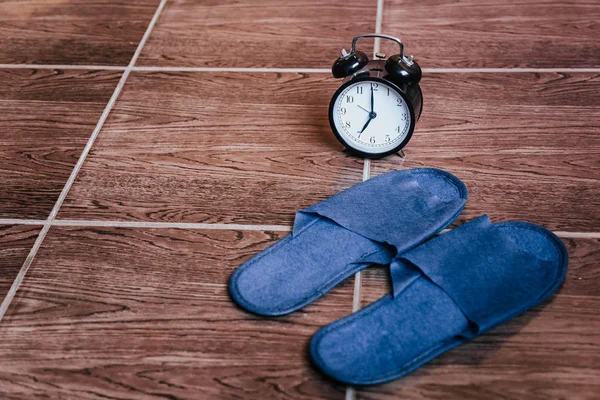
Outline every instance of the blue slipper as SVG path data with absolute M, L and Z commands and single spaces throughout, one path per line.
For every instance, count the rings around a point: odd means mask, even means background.
M 567 251 L 560 239 L 543 227 L 523 222 L 509 222 L 492 224 L 487 216 L 482 216 L 432 240 L 394 259 L 390 266 L 393 292 L 358 312 L 324 327 L 315 334 L 311 342 L 311 356 L 318 367 L 336 380 L 351 384 L 362 385 L 381 383 L 401 377 L 448 350 L 479 335 L 535 306 L 551 295 L 563 282 L 568 262 Z
M 430 168 L 421 168 L 387 173 L 366 181 L 297 213 L 292 233 L 252 258 L 239 267 L 230 278 L 229 287 L 232 298 L 242 307 L 257 314 L 273 316 L 286 314 L 299 309 L 315 300 L 350 276 L 372 264 L 388 264 L 395 255 L 411 249 L 447 226 L 460 214 L 466 202 L 467 192 L 463 183 L 456 177 L 444 171 Z

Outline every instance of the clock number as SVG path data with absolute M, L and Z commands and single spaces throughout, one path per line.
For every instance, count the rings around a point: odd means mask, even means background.
M 357 86 L 357 94 L 363 94 L 363 87 L 361 86 Z
M 397 106 L 401 106 L 402 104 L 402 99 L 398 98 L 400 99 L 397 99 Z
M 346 108 L 342 107 L 341 109 L 340 107 L 340 111 L 341 115 L 345 115 L 347 111 Z
M 390 94 L 390 89 L 388 86 L 387 91 L 387 96 L 391 95 Z
M 406 121 L 407 119 L 407 115 L 406 113 L 402 113 L 401 115 L 401 119 L 402 121 Z M 399 130 L 399 127 L 398 128 Z
M 353 103 L 354 99 L 353 96 L 348 95 L 346 98 L 346 102 L 349 103 Z
M 389 135 L 386 135 L 385 137 L 385 141 L 387 142 L 391 142 L 389 141 L 391 140 Z
M 397 127 L 395 130 L 399 133 L 401 132 L 401 128 L 402 127 L 398 126 Z
M 370 138 L 370 143 L 373 144 L 375 143 L 375 138 L 376 137 L 372 136 Z
M 371 84 L 373 91 L 378 91 L 378 83 L 373 82 L 372 84 L 371 82 Z
M 346 121 L 345 124 L 346 128 L 350 128 L 351 127 L 351 123 L 348 121 Z

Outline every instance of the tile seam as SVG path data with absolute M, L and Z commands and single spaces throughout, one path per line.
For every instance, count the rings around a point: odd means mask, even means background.
M 600 68 L 527 68 L 512 67 L 508 68 L 423 68 L 422 73 L 504 73 L 508 72 L 517 73 L 549 73 L 572 72 L 589 72 L 598 73 L 600 72 Z
M 101 65 L 73 65 L 51 64 L 0 64 L 0 69 L 42 69 L 47 70 L 58 69 L 65 70 L 63 69 L 80 70 L 106 70 L 125 71 L 127 68 L 127 66 Z
M 362 279 L 362 274 L 359 270 L 355 275 L 353 293 L 352 312 L 354 313 L 360 309 L 360 302 Z M 381 31 L 383 11 L 383 6 L 384 0 L 377 0 L 377 5 L 375 27 L 375 33 L 380 35 Z M 364 182 L 370 178 L 371 160 L 367 158 L 364 158 L 363 165 L 363 176 L 362 181 Z M 357 398 L 356 392 L 353 386 L 346 385 L 345 400 L 356 400 Z M 373 59 L 375 59 L 380 47 L 380 38 L 375 38 L 373 50 Z
M 164 228 L 195 229 L 244 230 L 265 231 L 284 231 L 288 232 L 292 230 L 292 227 L 288 225 L 264 225 L 242 224 L 199 223 L 156 222 L 119 221 L 95 221 L 73 220 L 54 220 L 52 223 L 53 226 L 89 227 L 112 227 L 135 228 Z
M 222 223 L 204 223 L 182 222 L 155 222 L 133 221 L 105 220 L 77 220 L 55 219 L 49 224 L 53 226 L 78 227 L 112 227 L 135 228 L 161 228 L 166 229 L 170 228 L 183 229 L 212 229 L 225 230 L 272 231 L 290 232 L 293 229 L 291 225 L 236 224 Z M 565 238 L 593 238 L 600 239 L 600 232 L 592 231 L 585 232 L 575 231 L 553 231 L 558 237 Z M 48 220 L 26 219 L 0 219 L 0 225 L 45 225 Z M 441 233 L 449 231 L 451 229 L 444 229 Z M 365 173 L 365 169 L 363 167 L 363 177 Z
M 166 67 L 152 66 L 141 66 L 132 68 L 134 71 L 159 72 L 163 71 L 166 72 L 242 72 L 246 73 L 250 72 L 283 73 L 331 73 L 331 68 L 284 68 L 242 67 L 218 68 L 220 67 L 172 67 L 164 66 Z
M 14 219 L 8 218 L 6 219 L 0 219 L 0 224 L 5 225 L 45 225 L 47 221 L 48 220 L 28 219 Z
M 145 66 L 135 66 L 131 68 L 127 66 L 101 65 L 66 65 L 44 64 L 0 64 L 0 69 L 46 69 L 77 70 L 105 70 L 124 71 L 128 70 L 140 72 L 238 72 L 242 73 L 255 72 L 278 73 L 331 73 L 330 68 L 292 68 L 234 67 L 229 68 L 211 67 Z M 562 68 L 539 68 L 517 67 L 495 68 L 438 68 L 434 67 L 430 68 L 426 67 L 422 69 L 424 73 L 562 73 L 560 72 L 600 73 L 600 68 L 585 67 L 577 68 L 568 67 Z

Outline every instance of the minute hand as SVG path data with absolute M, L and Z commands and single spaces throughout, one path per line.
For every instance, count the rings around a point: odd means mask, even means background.
M 375 112 L 374 111 L 374 92 L 372 84 L 371 86 L 371 113 Z

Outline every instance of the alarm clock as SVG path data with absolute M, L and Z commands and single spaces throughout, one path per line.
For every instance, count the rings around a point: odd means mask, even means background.
M 380 158 L 398 152 L 405 147 L 411 138 L 415 127 L 415 122 L 419 119 L 422 109 L 422 93 L 419 83 L 422 75 L 421 69 L 413 57 L 404 55 L 404 45 L 398 38 L 379 34 L 358 35 L 353 39 L 351 51 L 342 50 L 342 56 L 332 65 L 332 73 L 335 78 L 345 78 L 341 86 L 332 97 L 329 108 L 329 120 L 331 128 L 336 137 L 348 151 L 365 158 Z M 384 54 L 376 54 L 375 60 L 370 61 L 364 52 L 356 50 L 357 41 L 363 38 L 378 38 L 390 40 L 399 45 L 399 53 L 386 59 Z

